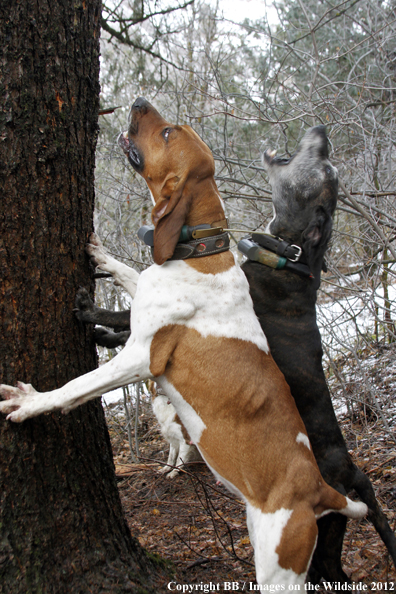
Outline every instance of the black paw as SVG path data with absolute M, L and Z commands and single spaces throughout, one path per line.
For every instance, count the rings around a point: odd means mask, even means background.
M 77 318 L 80 322 L 87 323 L 95 323 L 95 317 L 97 308 L 90 297 L 88 291 L 81 287 L 78 291 L 76 295 L 75 302 L 75 307 L 74 312 Z
M 97 345 L 109 348 L 115 348 L 119 346 L 124 346 L 126 342 L 130 335 L 130 331 L 114 332 L 111 331 L 99 326 L 94 329 L 94 339 Z

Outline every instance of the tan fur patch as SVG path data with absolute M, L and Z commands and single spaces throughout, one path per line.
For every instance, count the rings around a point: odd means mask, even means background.
M 322 481 L 320 489 L 320 495 L 319 504 L 314 507 L 314 513 L 319 516 L 325 511 L 329 509 L 340 510 L 346 507 L 347 503 L 346 498 L 340 493 Z
M 157 396 L 157 391 L 155 382 L 151 380 L 148 380 L 148 389 L 151 395 L 153 401 Z
M 233 255 L 229 252 L 224 252 L 222 253 L 194 259 L 188 259 L 184 262 L 199 272 L 206 274 L 215 274 L 226 271 L 231 268 L 235 265 L 235 261 Z
M 206 427 L 202 434 L 199 445 L 204 457 L 214 470 L 231 483 L 253 504 L 267 513 L 271 513 L 282 507 L 292 510 L 297 502 L 309 500 L 311 506 L 319 504 L 318 484 L 321 479 L 314 457 L 308 448 L 296 447 L 296 437 L 300 431 L 305 432 L 303 424 L 284 378 L 270 355 L 260 351 L 256 345 L 239 339 L 212 337 L 203 338 L 197 331 L 176 325 L 169 325 L 156 332 L 151 345 L 151 370 L 154 376 L 164 374 L 167 379 L 200 416 Z
M 187 329 L 181 325 L 174 325 L 170 324 L 161 328 L 155 335 L 153 338 L 150 349 L 150 370 L 155 378 L 164 374 L 167 365 L 171 365 L 173 351 Z
M 276 550 L 279 556 L 279 565 L 285 569 L 292 569 L 298 576 L 308 569 L 307 565 L 313 550 L 318 531 L 315 516 L 312 509 L 307 506 L 303 503 L 294 510 L 292 515 L 285 527 L 283 531 L 281 541 Z
M 191 439 L 188 433 L 180 419 L 178 415 L 176 415 L 174 420 L 177 423 L 181 426 L 182 434 L 184 438 L 187 443 L 190 443 Z

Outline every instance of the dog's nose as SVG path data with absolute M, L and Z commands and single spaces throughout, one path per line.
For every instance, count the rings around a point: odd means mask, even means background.
M 147 109 L 149 105 L 148 101 L 144 98 L 142 97 L 138 97 L 140 98 L 137 98 L 132 106 L 132 110 L 140 111 L 144 110 L 148 110 Z
M 323 158 L 328 159 L 329 155 L 328 150 L 328 140 L 326 132 L 326 127 L 323 125 L 319 125 L 310 129 L 307 133 L 307 137 L 317 138 L 317 142 L 315 144 L 318 149 L 318 154 Z

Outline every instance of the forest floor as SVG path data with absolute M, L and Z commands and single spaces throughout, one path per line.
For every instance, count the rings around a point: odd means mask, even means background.
M 116 407 L 107 413 L 121 498 L 129 528 L 144 548 L 151 553 L 156 553 L 173 563 L 175 570 L 174 584 L 169 587 L 176 591 L 184 584 L 197 586 L 197 591 L 205 591 L 204 585 L 212 584 L 212 591 L 231 591 L 227 584 L 235 581 L 240 591 L 253 591 L 255 583 L 253 552 L 248 536 L 244 505 L 221 485 L 216 484 L 214 477 L 203 463 L 193 465 L 173 479 L 169 479 L 158 471 L 167 459 L 168 447 L 161 435 L 149 407 L 141 417 L 140 457 L 138 463 L 131 462 L 128 440 L 122 429 L 122 407 Z M 396 454 L 395 445 L 396 413 L 394 390 L 396 383 L 396 346 L 369 353 L 364 354 L 372 382 L 388 403 L 387 410 L 377 415 L 372 407 L 354 406 L 353 420 L 344 412 L 340 413 L 339 420 L 349 451 L 354 461 L 371 479 L 377 498 L 393 529 L 396 529 Z M 396 574 L 384 545 L 370 522 L 366 519 L 359 521 L 349 520 L 343 546 L 343 567 L 355 584 L 366 584 L 369 590 L 374 582 L 379 585 L 373 590 L 387 590 L 396 589 Z M 333 379 L 332 393 L 345 392 L 345 386 L 335 385 Z M 349 376 L 353 385 L 353 362 Z M 168 585 L 164 584 L 162 592 L 169 592 Z

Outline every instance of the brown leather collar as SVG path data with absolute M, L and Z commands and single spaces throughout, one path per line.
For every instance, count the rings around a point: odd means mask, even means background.
M 172 256 L 169 260 L 182 260 L 190 258 L 195 258 L 207 256 L 223 252 L 229 250 L 229 242 L 230 244 L 228 233 L 224 232 L 216 235 L 192 240 L 187 242 L 182 242 L 178 243 Z
M 183 226 L 180 238 L 172 256 L 169 260 L 181 260 L 189 258 L 195 258 L 207 256 L 227 251 L 230 243 L 228 233 L 223 231 L 223 227 L 227 227 L 228 223 L 226 219 L 216 221 L 211 224 L 200 225 L 193 227 Z M 147 245 L 154 249 L 154 227 L 145 225 L 138 230 L 138 237 Z

